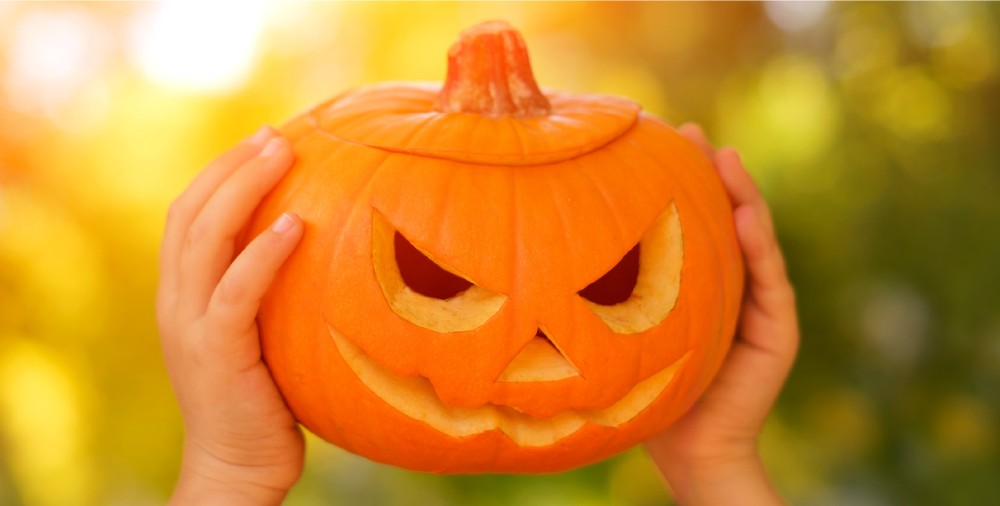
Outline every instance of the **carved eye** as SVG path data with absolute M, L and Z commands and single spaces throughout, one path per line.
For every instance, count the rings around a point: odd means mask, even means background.
M 442 333 L 472 330 L 481 326 L 500 310 L 508 297 L 479 286 L 456 271 L 436 261 L 429 255 L 415 246 L 400 234 L 380 213 L 374 212 L 373 217 L 373 265 L 378 282 L 390 307 L 397 315 L 418 326 Z
M 449 299 L 470 288 L 473 283 L 442 268 L 414 246 L 398 232 L 394 233 L 395 260 L 403 281 L 408 287 L 419 294 L 438 299 Z
M 627 334 L 642 332 L 661 323 L 674 307 L 680 288 L 681 269 L 683 264 L 683 236 L 676 205 L 672 202 L 654 222 L 641 240 L 614 266 L 605 274 L 578 292 L 592 310 L 616 333 Z
M 635 287 L 639 272 L 640 244 L 637 244 L 608 272 L 579 292 L 580 296 L 596 305 L 611 306 L 626 301 L 631 295 Z

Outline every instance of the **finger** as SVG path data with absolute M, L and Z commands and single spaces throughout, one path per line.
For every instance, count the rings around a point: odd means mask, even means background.
M 758 299 L 751 297 L 746 300 L 741 316 L 739 334 L 720 374 L 742 385 L 738 392 L 731 389 L 729 403 L 741 403 L 737 410 L 754 422 L 749 433 L 755 435 L 772 407 L 793 365 L 799 344 L 799 330 L 793 302 L 778 308 L 772 307 L 769 315 L 761 309 Z M 753 378 L 752 385 L 747 385 L 746 378 Z
M 794 351 L 788 355 L 779 354 L 769 350 L 763 350 L 744 341 L 736 341 L 729 353 L 723 366 L 711 387 L 705 393 L 701 405 L 708 409 L 725 410 L 716 414 L 729 425 L 727 432 L 733 436 L 756 437 L 774 404 L 791 369 L 794 359 Z
M 729 433 L 755 438 L 765 418 L 773 405 L 790 370 L 798 347 L 799 334 L 793 292 L 786 275 L 781 251 L 772 235 L 766 232 L 753 206 L 745 203 L 734 211 L 734 219 L 737 235 L 747 268 L 748 278 L 747 292 L 740 315 L 738 335 L 713 386 L 706 392 L 702 405 L 709 409 L 721 410 L 718 419 L 730 421 Z
M 715 157 L 715 161 L 726 189 L 732 200 L 735 208 L 745 204 L 756 204 L 763 201 L 762 195 L 751 177 L 744 167 L 737 152 L 730 148 L 721 148 Z
M 774 236 L 767 231 L 753 208 L 747 204 L 733 211 L 737 235 L 747 268 L 748 280 L 748 297 L 764 317 L 778 321 L 795 319 L 794 292 L 787 276 L 784 259 Z
M 799 342 L 799 335 L 793 290 L 785 272 L 784 261 L 776 241 L 764 229 L 750 206 L 744 205 L 734 211 L 737 234 L 747 267 L 748 279 L 747 293 L 741 310 L 738 334 L 714 387 L 706 394 L 710 397 L 722 397 L 708 405 L 726 406 L 729 411 L 723 419 L 734 420 L 734 431 L 752 437 L 756 435 L 772 407 L 793 365 Z
M 168 212 L 160 255 L 160 293 L 174 293 L 177 288 L 177 271 L 180 251 L 187 230 L 208 199 L 217 189 L 238 167 L 258 154 L 268 140 L 277 133 L 268 126 L 263 126 L 252 136 L 245 139 L 239 144 L 216 158 L 200 173 L 195 178 L 187 188 L 172 204 Z
M 714 150 L 704 133 L 703 129 L 698 125 L 694 123 L 685 123 L 679 127 L 678 131 L 694 144 L 711 160 L 713 160 L 715 155 Z
M 737 152 L 730 148 L 724 148 L 719 150 L 715 157 L 715 162 L 724 185 L 729 196 L 734 210 L 744 205 L 749 205 L 753 207 L 764 229 L 769 235 L 773 235 L 774 231 L 770 210 L 758 187 L 744 166 Z
M 210 343 L 210 348 L 222 352 L 227 356 L 246 357 L 244 361 L 255 362 L 259 357 L 259 345 L 253 332 L 245 332 L 253 328 L 261 300 L 273 280 L 276 273 L 301 239 L 303 228 L 302 220 L 293 213 L 285 213 L 276 220 L 269 229 L 260 234 L 240 253 L 223 276 L 211 297 L 207 314 L 211 316 L 206 322 L 210 329 L 221 329 L 208 332 L 209 338 L 230 339 L 222 342 Z M 237 353 L 224 353 L 233 350 Z
M 277 183 L 290 167 L 293 157 L 286 140 L 279 136 L 271 139 L 259 155 L 242 166 L 227 179 L 209 199 L 188 230 L 181 256 L 182 275 L 179 290 L 183 297 L 184 311 L 199 316 L 205 309 L 211 294 L 236 254 L 236 238 L 261 200 Z

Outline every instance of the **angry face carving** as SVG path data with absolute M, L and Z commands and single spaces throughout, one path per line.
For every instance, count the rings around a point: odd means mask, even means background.
M 683 358 L 632 386 L 625 396 L 604 409 L 566 410 L 546 419 L 535 419 L 507 406 L 491 404 L 473 408 L 459 408 L 442 403 L 435 392 L 431 381 L 420 377 L 402 377 L 389 372 L 342 334 L 331 327 L 330 332 L 341 355 L 363 383 L 385 402 L 411 418 L 423 422 L 448 435 L 461 437 L 499 429 L 521 447 L 546 447 L 575 432 L 588 422 L 607 427 L 616 427 L 630 420 L 656 399 L 670 381 Z M 482 287 L 449 267 L 439 264 L 393 229 L 386 219 L 376 213 L 373 220 L 373 258 L 376 277 L 391 310 L 414 325 L 440 333 L 467 332 L 467 340 L 476 340 L 475 330 L 493 320 L 493 325 L 504 325 L 500 318 L 493 319 L 505 305 L 511 305 L 508 314 L 522 312 L 507 296 Z M 656 220 L 639 243 L 600 279 L 577 292 L 591 310 L 615 333 L 625 334 L 642 332 L 660 323 L 674 306 L 678 292 L 683 255 L 683 240 L 676 206 L 670 205 Z M 496 379 L 494 383 L 519 383 L 552 382 L 582 376 L 542 321 Z
M 742 287 L 742 269 L 727 198 L 709 160 L 671 128 L 621 98 L 547 94 L 552 109 L 542 116 L 485 118 L 472 113 L 438 111 L 438 90 L 418 85 L 390 85 L 356 90 L 311 110 L 282 128 L 296 151 L 297 163 L 256 212 L 248 237 L 288 209 L 299 214 L 307 225 L 305 235 L 264 299 L 259 318 L 264 357 L 291 410 L 308 429 L 339 446 L 372 459 L 413 469 L 442 472 L 538 472 L 562 470 L 593 462 L 634 445 L 666 427 L 692 405 L 720 366 L 734 329 Z

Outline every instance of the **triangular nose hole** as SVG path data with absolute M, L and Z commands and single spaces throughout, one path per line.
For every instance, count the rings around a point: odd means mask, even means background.
M 503 382 L 537 382 L 554 381 L 579 376 L 579 371 L 563 354 L 548 337 L 542 328 L 538 328 L 534 337 L 510 363 L 497 380 Z

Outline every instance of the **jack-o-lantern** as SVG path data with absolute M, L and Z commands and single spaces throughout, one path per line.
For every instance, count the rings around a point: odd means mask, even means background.
M 287 176 L 260 206 L 248 230 L 251 238 L 286 210 L 296 211 L 305 220 L 305 234 L 264 299 L 258 318 L 264 358 L 292 412 L 304 426 L 328 441 L 368 458 L 412 469 L 439 472 L 548 472 L 591 463 L 632 446 L 665 428 L 691 406 L 716 373 L 732 339 L 742 290 L 743 272 L 728 200 L 710 161 L 675 130 L 624 98 L 539 91 L 520 35 L 504 22 L 489 22 L 466 30 L 451 49 L 445 86 L 394 83 L 352 90 L 309 111 L 282 127 L 298 158 Z

